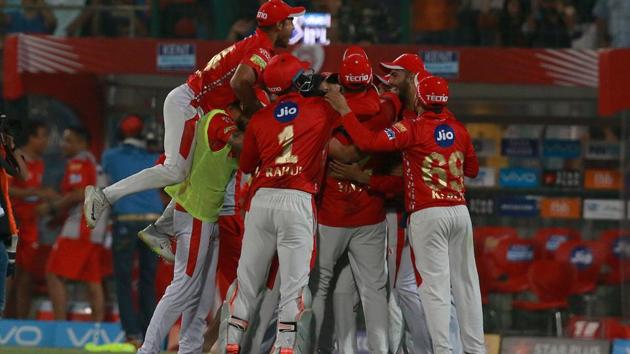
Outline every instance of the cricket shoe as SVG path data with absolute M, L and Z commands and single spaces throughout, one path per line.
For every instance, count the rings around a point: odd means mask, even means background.
M 103 192 L 100 188 L 93 186 L 86 186 L 84 194 L 84 214 L 86 222 L 88 227 L 93 229 L 96 225 L 104 211 L 110 207 L 110 204 Z
M 166 234 L 161 233 L 155 228 L 154 224 L 151 224 L 142 230 L 138 233 L 138 237 L 155 253 L 161 257 L 168 262 L 174 263 L 175 259 L 175 256 L 172 250 L 171 245 L 170 237 Z

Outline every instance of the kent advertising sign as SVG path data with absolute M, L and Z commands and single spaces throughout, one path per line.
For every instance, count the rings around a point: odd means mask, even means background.
M 196 65 L 196 45 L 189 43 L 159 43 L 157 47 L 157 67 L 158 71 L 186 71 L 186 72 L 194 70 Z
M 586 340 L 564 339 L 540 337 L 504 337 L 501 344 L 501 354 L 608 354 L 610 350 L 610 342 L 601 340 Z
M 119 324 L 115 323 L 68 322 L 64 321 L 32 321 L 10 320 L 0 320 L 0 346 L 33 347 L 78 348 L 83 348 L 86 344 L 91 343 L 99 345 L 115 343 L 120 343 L 124 341 L 125 336 Z
M 501 187 L 514 188 L 531 188 L 538 187 L 540 183 L 539 170 L 530 168 L 501 168 L 499 175 L 499 184 Z
M 611 199 L 585 199 L 583 206 L 583 216 L 585 219 L 606 220 L 619 220 L 623 219 L 625 214 L 624 209 L 624 201 Z

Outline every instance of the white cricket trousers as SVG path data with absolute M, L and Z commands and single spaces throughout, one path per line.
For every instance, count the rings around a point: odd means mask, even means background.
M 321 333 L 327 298 L 337 261 L 347 249 L 351 268 L 358 288 L 366 321 L 368 344 L 370 353 L 388 353 L 388 323 L 387 274 L 385 260 L 386 236 L 386 222 L 376 224 L 350 228 L 344 228 L 319 225 L 316 271 L 318 276 L 316 291 L 313 297 L 313 310 L 316 326 L 316 339 Z M 337 338 L 339 346 L 347 348 L 343 343 L 348 338 Z
M 256 298 L 264 290 L 273 256 L 277 253 L 279 262 L 280 284 L 280 299 L 278 307 L 278 322 L 297 322 L 303 310 L 302 292 L 307 289 L 317 224 L 315 216 L 315 209 L 312 194 L 301 191 L 290 189 L 260 188 L 254 195 L 244 221 L 244 234 L 241 255 L 237 270 L 237 294 L 231 302 L 232 315 L 248 322 L 257 306 Z
M 194 96 L 193 91 L 185 83 L 172 90 L 165 99 L 163 109 L 165 134 L 164 139 L 165 163 L 153 166 L 121 180 L 103 189 L 104 193 L 110 204 L 113 204 L 121 198 L 128 195 L 150 189 L 158 189 L 181 182 L 188 174 L 192 161 L 192 157 L 195 145 L 195 132 L 198 110 L 189 104 Z
M 451 354 L 453 349 L 449 341 L 449 313 L 451 309 L 451 288 L 453 294 L 461 335 L 464 352 L 474 354 L 485 354 L 482 307 L 478 276 L 474 256 L 472 224 L 467 206 L 454 206 L 452 207 L 436 207 L 419 210 L 411 214 L 408 228 L 411 246 L 415 254 L 416 266 L 423 279 L 419 292 L 425 312 L 435 354 Z
M 219 242 L 218 237 L 218 224 L 203 222 L 182 211 L 174 210 L 174 224 L 177 243 L 174 268 L 174 276 L 164 295 L 157 305 L 146 333 L 144 343 L 137 353 L 144 354 L 156 354 L 160 352 L 162 342 L 177 319 L 182 315 L 178 354 L 201 353 L 203 344 L 203 332 L 208 314 L 213 304 L 216 291 L 215 281 Z

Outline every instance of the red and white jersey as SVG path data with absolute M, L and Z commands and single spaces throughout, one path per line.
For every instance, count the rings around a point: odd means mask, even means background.
M 33 242 L 38 242 L 38 227 L 37 214 L 35 210 L 40 201 L 39 197 L 35 196 L 31 196 L 26 198 L 12 198 L 14 214 L 19 228 L 19 235 L 22 240 Z M 44 171 L 44 163 L 42 159 L 29 159 L 25 161 L 27 169 L 27 176 L 26 180 L 15 178 L 10 178 L 10 186 L 25 189 L 39 189 L 42 185 L 42 179 Z
M 384 203 L 384 195 L 365 186 L 345 180 L 341 180 L 327 176 L 318 208 L 318 223 L 334 227 L 353 227 L 376 224 L 384 220 L 385 216 Z M 352 110 L 362 122 L 364 127 L 373 131 L 381 130 L 391 125 L 398 114 L 400 105 L 388 98 L 380 99 L 375 89 L 359 94 L 353 94 L 345 95 Z M 380 166 L 386 158 L 386 154 L 375 154 L 368 157 L 361 162 L 364 171 L 372 171 Z M 347 145 L 353 144 L 350 138 L 338 132 L 334 135 L 342 144 Z
M 259 79 L 264 68 L 273 55 L 273 44 L 266 33 L 258 28 L 255 33 L 225 49 L 212 57 L 203 70 L 199 70 L 189 76 L 187 83 L 195 95 L 191 103 L 192 106 L 201 108 L 205 113 L 215 108 L 224 108 L 237 99 L 230 85 L 230 81 L 239 64 L 247 65 L 255 71 Z
M 61 190 L 62 194 L 66 194 L 78 189 L 82 190 L 89 185 L 102 185 L 104 181 L 99 181 L 99 176 L 104 176 L 93 155 L 89 151 L 84 151 L 71 158 L 67 161 L 65 171 L 61 185 Z M 89 240 L 97 235 L 92 235 L 96 229 L 101 229 L 97 226 L 94 230 L 89 229 L 83 216 L 82 203 L 78 203 L 69 209 L 61 231 L 60 237 L 72 239 L 78 239 Z M 104 237 L 104 228 L 101 234 L 100 237 Z M 108 219 L 106 214 L 101 220 Z
M 363 128 L 352 112 L 344 116 L 342 122 L 358 147 L 366 151 L 402 151 L 406 211 L 411 212 L 430 207 L 466 205 L 465 197 L 464 176 L 475 177 L 480 169 L 470 136 L 464 126 L 448 113 L 426 112 L 416 119 L 405 119 L 379 132 L 373 132 Z
M 328 143 L 332 135 L 332 130 L 340 116 L 320 97 L 305 98 L 296 93 L 291 93 L 280 97 L 276 103 L 266 107 L 254 114 L 246 129 L 239 167 L 245 173 L 254 173 L 250 193 L 252 197 L 258 189 L 263 187 L 274 188 L 294 189 L 316 194 L 320 190 L 327 156 Z

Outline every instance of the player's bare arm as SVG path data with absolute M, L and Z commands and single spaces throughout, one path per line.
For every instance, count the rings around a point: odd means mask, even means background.
M 329 145 L 329 156 L 335 160 L 345 163 L 351 163 L 356 162 L 362 159 L 363 157 L 360 151 L 356 146 L 352 145 L 345 145 L 341 143 L 337 138 L 331 138 Z
M 235 73 L 230 81 L 230 85 L 234 91 L 235 94 L 241 103 L 243 108 L 243 112 L 244 116 L 249 117 L 258 110 L 263 107 L 255 95 L 254 87 L 257 79 L 255 70 L 245 64 L 240 64 L 237 68 Z

